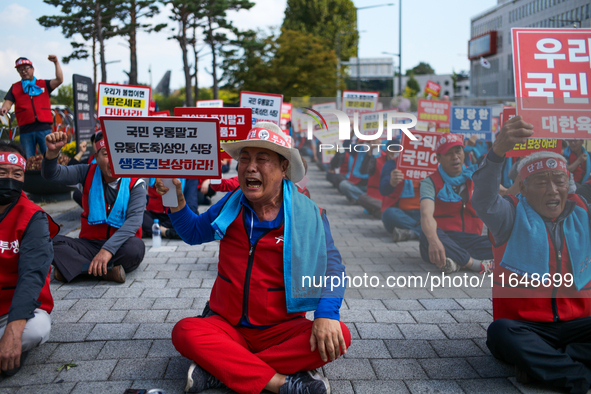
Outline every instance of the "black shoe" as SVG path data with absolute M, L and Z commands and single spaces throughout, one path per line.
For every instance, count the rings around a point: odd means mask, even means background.
M 213 388 L 223 388 L 226 386 L 224 384 L 208 372 L 206 371 L 194 362 L 193 362 L 189 368 L 187 377 L 187 381 L 186 386 L 184 391 L 187 393 L 198 393 L 205 390 Z
M 279 394 L 330 394 L 331 391 L 329 383 L 327 379 L 314 370 L 315 371 L 308 371 L 300 372 L 287 376 L 284 384 L 280 387 Z
M 25 351 L 21 353 L 20 362 L 20 366 L 16 368 L 10 370 L 4 371 L 2 371 L 2 374 L 7 377 L 11 377 L 18 373 L 22 367 L 24 362 L 26 359 L 28 355 L 29 351 Z
M 62 282 L 67 282 L 66 278 L 65 278 L 61 272 L 57 267 L 53 266 L 53 275 L 55 280 Z

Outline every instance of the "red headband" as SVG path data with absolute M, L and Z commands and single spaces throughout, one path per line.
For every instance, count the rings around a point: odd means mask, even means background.
M 106 140 L 102 139 L 96 142 L 95 143 L 95 152 L 99 153 L 98 152 L 101 148 L 105 147 L 105 141 Z
M 529 176 L 542 171 L 552 170 L 557 171 L 562 171 L 568 173 L 565 162 L 559 159 L 551 158 L 546 157 L 533 162 L 526 165 L 521 169 L 520 174 L 522 181 Z
M 0 164 L 15 165 L 21 167 L 24 171 L 26 168 L 27 161 L 19 154 L 11 152 L 0 152 Z
M 284 147 L 291 148 L 291 141 L 286 140 L 284 137 L 277 133 L 268 129 L 263 128 L 259 127 L 255 127 L 250 130 L 247 136 L 246 140 L 266 140 L 268 141 Z

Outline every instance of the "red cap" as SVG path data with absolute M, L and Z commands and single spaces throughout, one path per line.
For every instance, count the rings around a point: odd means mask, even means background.
M 31 65 L 29 66 L 33 67 L 33 63 L 28 59 L 23 57 L 19 58 L 15 61 L 15 68 L 17 68 L 20 66 L 27 65 Z
M 463 146 L 464 135 L 460 134 L 444 133 L 438 140 L 436 147 L 436 154 L 446 154 L 449 150 L 451 148 L 455 146 Z

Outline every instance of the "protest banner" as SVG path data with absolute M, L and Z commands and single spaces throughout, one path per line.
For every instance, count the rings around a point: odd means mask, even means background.
M 380 114 L 382 117 L 382 133 L 376 142 L 380 140 L 385 140 L 387 137 L 387 121 L 388 113 L 394 112 L 398 112 L 397 109 L 391 109 L 385 110 L 364 113 L 360 115 L 359 126 L 359 130 L 362 135 L 369 135 L 371 136 L 376 135 L 379 129 L 379 120 Z M 395 129 L 393 133 L 393 138 L 399 138 L 401 133 L 400 129 Z
M 445 134 L 434 132 L 417 131 L 413 129 L 413 134 L 418 140 L 410 140 L 405 133 L 402 134 L 401 143 L 403 150 L 399 156 L 396 168 L 403 172 L 405 179 L 415 180 L 419 181 L 425 178 L 437 170 L 438 166 L 436 151 L 437 142 L 439 138 L 446 138 Z
M 526 121 L 534 125 L 534 138 L 546 138 L 591 139 L 591 105 L 588 76 L 591 66 L 591 29 L 537 29 L 513 28 L 512 33 L 515 89 L 516 95 L 516 112 Z
M 291 119 L 291 113 L 292 105 L 289 103 L 282 103 L 281 108 L 280 126 L 282 130 L 286 130 L 287 128 L 287 124 Z M 286 134 L 290 134 L 288 129 Z
M 229 107 L 223 108 L 206 108 L 184 107 L 178 107 L 174 109 L 174 115 L 186 118 L 214 118 L 219 120 L 220 131 L 219 134 L 221 142 L 233 142 L 246 139 L 247 134 L 252 128 L 252 111 L 248 108 L 233 108 Z M 231 158 L 225 151 L 221 150 L 221 159 L 229 159 Z
M 447 101 L 432 100 L 424 99 L 418 99 L 417 121 L 423 121 L 441 123 L 449 123 L 450 119 L 450 114 L 451 102 Z
M 114 177 L 179 178 L 194 178 L 221 179 L 221 172 L 219 136 L 219 120 L 211 118 L 203 119 L 190 119 L 179 117 L 102 117 L 100 120 L 108 152 L 110 169 Z
M 425 94 L 429 94 L 434 97 L 438 97 L 440 93 L 441 89 L 440 85 L 432 81 L 428 80 L 425 86 L 424 90 Z
M 375 92 L 347 91 L 343 91 L 342 102 L 342 111 L 348 115 L 350 119 L 353 119 L 354 114 L 356 113 L 372 112 L 377 110 L 377 108 L 379 93 Z
M 150 116 L 165 117 L 171 116 L 170 115 L 170 111 L 168 110 L 164 110 L 166 111 L 160 111 L 152 113 Z
M 95 107 L 95 98 L 92 78 L 74 74 L 72 83 L 73 93 L 74 115 L 74 125 L 77 147 L 79 147 L 81 142 L 86 141 L 89 145 L 91 138 L 95 132 L 96 120 L 94 115 Z M 87 159 L 91 150 L 87 150 L 82 157 L 82 159 Z
M 492 107 L 464 106 L 451 106 L 451 125 L 450 130 L 453 134 L 455 132 L 466 133 L 492 133 Z
M 520 144 L 516 144 L 512 150 L 506 153 L 506 157 L 525 157 L 537 151 L 549 151 L 561 154 L 561 143 L 556 139 L 550 139 L 528 138 L 526 143 Z M 506 121 L 516 116 L 516 108 L 511 106 L 504 106 L 499 118 L 499 130 Z
M 252 111 L 252 125 L 260 121 L 268 121 L 274 123 L 279 126 L 280 125 L 281 107 L 283 100 L 283 95 L 263 93 L 241 91 L 240 96 L 240 107 L 245 108 L 250 108 Z
M 151 92 L 151 87 L 112 84 L 100 82 L 98 88 L 98 110 L 97 114 L 98 118 L 105 116 L 119 116 L 132 117 L 149 116 L 149 108 Z
M 221 99 L 216 99 L 212 100 L 200 100 L 196 102 L 196 107 L 199 108 L 223 108 L 223 100 Z

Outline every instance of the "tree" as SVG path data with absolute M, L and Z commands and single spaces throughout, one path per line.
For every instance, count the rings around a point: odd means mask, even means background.
M 129 84 L 134 85 L 138 84 L 137 58 L 136 41 L 137 31 L 142 30 L 148 32 L 157 32 L 166 27 L 166 24 L 160 24 L 153 26 L 150 24 L 141 23 L 140 20 L 144 18 L 151 18 L 158 14 L 159 10 L 156 4 L 157 0 L 117 0 L 111 2 L 116 11 L 116 17 L 123 24 L 116 29 L 115 34 L 128 37 L 130 52 L 130 70 L 128 74 L 129 80 Z
M 42 16 L 36 20 L 45 28 L 61 27 L 63 35 L 67 38 L 71 38 L 79 33 L 84 41 L 93 40 L 92 48 L 95 65 L 95 75 L 94 79 L 96 91 L 96 72 L 95 47 L 97 42 L 99 46 L 99 56 L 101 67 L 101 81 L 106 83 L 107 79 L 104 41 L 114 35 L 113 28 L 111 23 L 114 16 L 114 11 L 113 7 L 109 7 L 109 0 L 42 0 L 46 3 L 60 8 L 62 15 L 48 16 Z M 85 44 L 74 41 L 71 44 L 74 50 L 72 54 L 62 59 L 65 64 L 74 59 L 83 59 L 88 58 L 88 51 Z
M 412 73 L 407 81 L 406 88 L 403 94 L 404 97 L 413 97 L 417 95 L 417 94 L 420 90 L 420 86 L 417 80 L 415 79 L 413 74 Z
M 71 83 L 69 84 L 60 86 L 58 90 L 56 95 L 51 96 L 51 104 L 60 104 L 65 105 L 71 109 L 74 109 L 73 90 Z
M 346 60 L 357 55 L 358 35 L 357 16 L 355 6 L 351 0 L 288 0 L 283 23 L 282 29 L 299 31 L 311 34 L 325 40 L 329 49 L 336 49 L 337 33 L 346 33 L 339 36 L 340 46 L 340 58 Z
M 205 0 L 201 15 L 204 19 L 204 28 L 205 40 L 210 47 L 212 56 L 212 69 L 211 73 L 213 80 L 213 98 L 217 99 L 219 95 L 218 78 L 217 74 L 218 62 L 217 58 L 218 52 L 221 46 L 229 42 L 226 31 L 238 33 L 237 30 L 227 18 L 227 11 L 231 10 L 238 11 L 242 9 L 248 10 L 254 6 L 254 3 L 247 0 Z
M 420 75 L 435 74 L 435 70 L 427 63 L 421 61 L 418 65 L 411 69 L 407 69 L 406 71 L 406 75 L 408 76 L 413 75 Z

